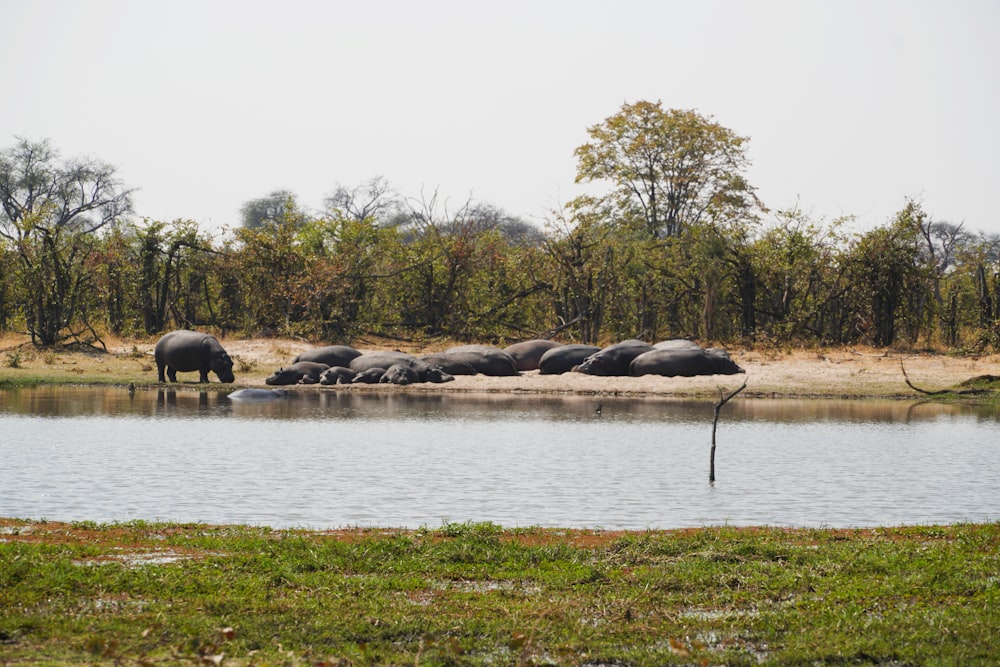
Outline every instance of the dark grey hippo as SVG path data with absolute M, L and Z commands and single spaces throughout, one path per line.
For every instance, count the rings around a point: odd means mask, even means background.
M 493 346 L 472 344 L 453 347 L 443 353 L 468 363 L 480 374 L 491 376 L 515 376 L 519 374 L 516 362 L 513 357 L 501 349 Z
M 416 383 L 421 381 L 417 371 L 409 365 L 400 363 L 390 366 L 380 378 L 378 383 L 402 385 L 407 385 Z
M 550 349 L 561 346 L 563 344 L 554 341 L 543 339 L 533 339 L 512 344 L 504 348 L 504 351 L 515 359 L 518 371 L 529 371 L 538 369 L 541 356 Z
M 332 366 L 320 373 L 320 384 L 325 385 L 350 384 L 357 373 L 346 366 Z
M 349 362 L 348 367 L 356 372 L 366 371 L 370 368 L 380 368 L 385 369 L 394 364 L 399 363 L 410 363 L 418 360 L 414 355 L 398 351 L 376 351 L 374 352 L 366 352 L 356 357 Z
M 213 335 L 187 330 L 177 330 L 166 334 L 159 339 L 154 348 L 154 355 L 158 371 L 158 379 L 161 383 L 166 381 L 167 376 L 171 382 L 177 382 L 176 373 L 199 371 L 199 383 L 209 383 L 208 371 L 214 372 L 222 383 L 234 382 L 233 361 L 217 339 Z
M 380 382 L 387 369 L 380 367 L 373 367 L 357 372 L 351 382 L 361 384 L 376 384 Z
M 631 363 L 629 374 L 633 376 L 639 376 L 651 374 L 666 376 L 681 376 L 688 377 L 704 375 L 745 373 L 743 369 L 733 362 L 725 351 L 719 348 L 704 349 L 700 349 L 653 350 L 638 356 Z
M 443 353 L 431 353 L 420 356 L 420 360 L 440 369 L 445 372 L 451 375 L 475 375 L 477 372 L 473 365 L 456 355 L 451 355 Z
M 454 376 L 436 365 L 431 364 L 410 354 L 396 351 L 379 351 L 370 353 L 365 353 L 351 361 L 350 366 L 351 370 L 360 372 L 373 368 L 379 368 L 386 369 L 397 364 L 401 364 L 411 367 L 417 374 L 417 382 L 443 383 L 454 380 Z
M 637 339 L 631 339 L 610 345 L 587 357 L 577 366 L 572 369 L 581 373 L 600 376 L 625 376 L 629 374 L 629 367 L 632 361 L 639 355 L 654 349 L 653 345 Z
M 344 345 L 330 345 L 304 351 L 294 358 L 293 362 L 307 361 L 323 363 L 331 367 L 338 366 L 347 367 L 353 359 L 361 355 L 360 351 L 350 346 Z
M 702 347 L 693 341 L 685 339 L 669 339 L 653 344 L 654 349 L 669 349 L 673 350 L 682 349 L 691 349 L 696 350 Z
M 275 390 L 256 388 L 244 388 L 228 394 L 227 399 L 234 401 L 262 401 L 286 398 L 288 396 L 288 392 L 284 390 Z
M 317 384 L 320 380 L 321 374 L 329 368 L 328 364 L 306 361 L 299 361 L 289 366 L 280 368 L 264 380 L 267 385 Z
M 562 374 L 570 371 L 587 357 L 599 351 L 600 347 L 592 345 L 578 344 L 566 344 L 549 350 L 543 354 L 539 361 L 539 374 Z

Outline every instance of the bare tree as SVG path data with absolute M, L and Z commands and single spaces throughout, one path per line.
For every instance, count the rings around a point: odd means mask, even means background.
M 381 224 L 401 211 L 402 205 L 401 198 L 391 187 L 387 179 L 378 175 L 352 189 L 339 184 L 333 194 L 324 199 L 324 204 L 327 211 L 359 222 L 370 218 Z

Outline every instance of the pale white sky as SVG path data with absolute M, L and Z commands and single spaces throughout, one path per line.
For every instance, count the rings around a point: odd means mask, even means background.
M 997 188 L 1000 175 L 1000 3 L 995 0 L 613 0 L 398 1 L 0 0 L 0 148 L 12 146 L 16 136 L 50 140 L 63 156 L 91 155 L 111 163 L 137 192 L 137 214 L 157 220 L 194 219 L 208 229 L 238 225 L 240 205 L 277 189 L 291 190 L 305 208 L 318 209 L 338 183 L 353 186 L 380 174 L 407 197 L 438 190 L 453 208 L 473 197 L 535 222 L 576 195 L 574 149 L 587 141 L 586 130 L 635 100 L 661 101 L 665 108 L 695 109 L 750 140 L 750 180 L 770 208 L 800 206 L 818 220 L 853 214 L 862 229 L 885 223 L 912 196 L 936 219 L 965 224 L 970 230 L 1000 233 Z

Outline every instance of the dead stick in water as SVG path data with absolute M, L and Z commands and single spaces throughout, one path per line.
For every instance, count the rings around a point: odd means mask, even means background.
M 747 387 L 747 379 L 743 383 L 740 387 L 724 397 L 721 387 L 719 389 L 720 401 L 714 404 L 714 415 L 712 431 L 711 451 L 710 458 L 710 471 L 709 482 L 715 482 L 715 464 L 716 442 L 716 434 L 717 424 L 721 408 L 731 399 Z
M 935 396 L 947 394 L 970 395 L 985 393 L 989 390 L 979 389 L 970 389 L 956 390 L 952 389 L 936 390 L 928 390 L 922 389 L 914 385 L 910 380 L 904 366 L 902 359 L 900 361 L 901 370 L 903 374 L 905 382 L 911 389 L 925 395 Z

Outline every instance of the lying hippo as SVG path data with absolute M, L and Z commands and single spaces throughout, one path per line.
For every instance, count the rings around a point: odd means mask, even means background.
M 344 345 L 330 345 L 316 348 L 304 351 L 294 358 L 293 362 L 308 361 L 322 363 L 332 367 L 338 366 L 347 367 L 353 359 L 361 355 L 360 351 L 350 346 Z
M 486 345 L 463 345 L 447 349 L 443 354 L 458 360 L 466 362 L 472 366 L 478 373 L 490 376 L 515 376 L 519 374 L 516 362 L 513 357 L 500 348 Z
M 332 366 L 320 373 L 320 379 L 319 384 L 324 385 L 349 384 L 354 380 L 356 372 L 345 366 Z
M 598 346 L 579 344 L 568 344 L 553 348 L 544 353 L 539 361 L 539 374 L 562 374 L 570 371 L 584 361 L 585 358 L 601 350 Z
M 166 381 L 167 376 L 171 382 L 177 382 L 176 373 L 199 371 L 199 383 L 209 383 L 208 371 L 214 372 L 222 383 L 234 382 L 233 361 L 216 338 L 208 334 L 187 330 L 177 330 L 166 334 L 159 339 L 154 348 L 154 355 L 158 371 L 158 379 L 161 383 Z
M 350 364 L 350 369 L 359 373 L 374 368 L 387 369 L 393 365 L 400 364 L 410 367 L 416 372 L 418 382 L 442 383 L 454 380 L 453 376 L 438 366 L 433 365 L 410 354 L 396 351 L 381 351 L 377 352 L 366 353 L 352 360 Z
M 513 357 L 516 363 L 518 371 L 529 371 L 538 369 L 541 356 L 550 349 L 561 346 L 562 344 L 554 341 L 543 339 L 534 339 L 511 344 L 502 350 Z
M 680 349 L 691 349 L 695 350 L 702 349 L 701 346 L 693 341 L 686 339 L 669 339 L 653 344 L 654 349 L 671 349 L 675 350 Z
M 284 390 L 272 390 L 256 388 L 244 388 L 228 394 L 227 399 L 234 401 L 262 401 L 286 398 L 289 394 Z
M 393 365 L 386 369 L 380 378 L 379 383 L 385 384 L 408 385 L 420 382 L 419 374 L 414 368 L 406 364 L 399 363 Z
M 625 376 L 629 374 L 629 367 L 632 361 L 639 355 L 654 349 L 653 345 L 637 339 L 629 339 L 603 348 L 599 351 L 587 357 L 577 366 L 572 369 L 581 373 L 600 376 Z
M 382 377 L 388 369 L 380 367 L 372 367 L 361 371 L 357 372 L 351 382 L 359 384 L 375 384 L 380 383 Z
M 633 376 L 654 375 L 690 377 L 704 375 L 745 373 L 743 369 L 733 362 L 725 351 L 719 348 L 699 349 L 654 349 L 635 358 L 630 365 L 629 374 Z
M 477 372 L 474 366 L 459 355 L 451 355 L 443 353 L 429 353 L 421 356 L 420 360 L 438 368 L 447 373 L 453 375 L 476 375 Z
M 270 385 L 315 384 L 320 382 L 321 374 L 328 369 L 328 365 L 316 362 L 304 361 L 299 361 L 287 367 L 280 368 L 265 379 L 265 384 Z
M 377 351 L 373 352 L 366 352 L 352 359 L 347 365 L 350 369 L 359 372 L 367 370 L 371 368 L 382 368 L 383 370 L 396 363 L 411 363 L 418 360 L 415 356 L 410 354 L 398 351 Z

